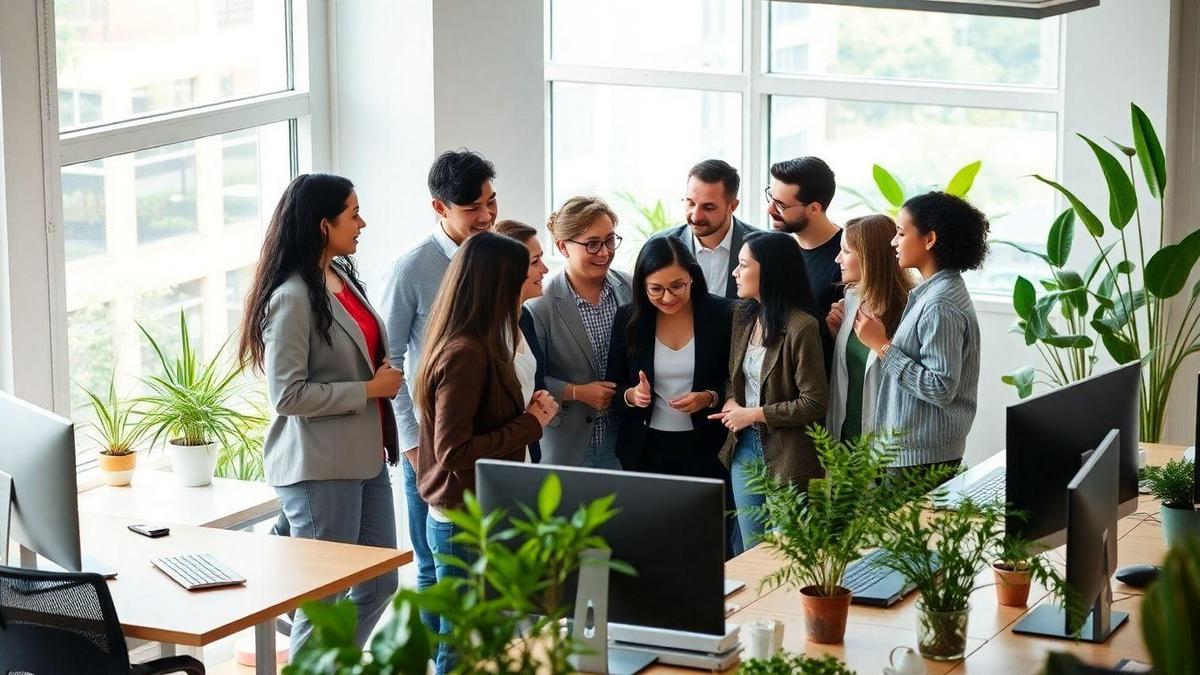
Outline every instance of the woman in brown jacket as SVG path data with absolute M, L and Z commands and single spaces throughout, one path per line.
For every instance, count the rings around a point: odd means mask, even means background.
M 429 510 L 426 527 L 428 543 L 437 560 L 435 569 L 438 580 L 464 572 L 444 562 L 443 556 L 470 559 L 460 544 L 452 541 L 457 529 L 444 514 L 463 505 L 463 491 L 474 490 L 474 463 L 481 458 L 524 461 L 527 445 L 541 438 L 543 429 L 557 413 L 558 405 L 546 390 L 533 391 L 532 386 L 523 386 L 514 366 L 514 356 L 523 337 L 518 325 L 521 291 L 529 270 L 529 249 L 512 239 L 489 232 L 470 237 L 452 260 L 432 309 L 415 391 L 420 414 L 420 440 L 415 461 L 418 489 Z M 439 646 L 436 661 L 438 673 L 448 672 L 453 660 L 451 654 Z M 444 634 L 450 628 L 443 620 L 440 629 Z
M 801 251 L 793 238 L 783 233 L 761 233 L 747 236 L 733 274 L 742 303 L 735 312 L 729 365 L 730 382 L 726 389 L 729 397 L 720 413 L 710 416 L 721 421 L 730 432 L 719 457 L 730 470 L 743 550 L 753 546 L 761 537 L 764 527 L 760 519 L 744 510 L 762 505 L 762 497 L 748 492 L 746 469 L 754 460 L 764 460 L 771 473 L 805 487 L 809 479 L 822 475 L 814 447 L 805 433 L 805 426 L 825 419 L 828 395 L 822 329 Z

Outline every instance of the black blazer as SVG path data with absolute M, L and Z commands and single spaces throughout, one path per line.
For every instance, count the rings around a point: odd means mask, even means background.
M 655 316 L 637 327 L 637 355 L 629 355 L 626 327 L 633 308 L 629 303 L 618 308 L 614 322 L 607 368 L 607 379 L 618 385 L 610 408 L 613 414 L 625 417 L 620 427 L 616 452 L 624 470 L 640 470 L 653 407 L 641 408 L 629 406 L 624 399 L 624 390 L 637 385 L 639 370 L 644 371 L 652 384 L 654 377 L 654 353 L 656 321 Z M 728 433 L 719 421 L 710 420 L 706 417 L 722 406 L 726 397 L 724 386 L 728 378 L 728 363 L 730 348 L 733 303 L 724 298 L 709 294 L 705 298 L 694 300 L 694 323 L 695 361 L 692 391 L 713 391 L 718 395 L 714 406 L 692 414 L 693 427 L 701 437 L 705 452 L 715 457 Z
M 536 335 L 532 316 L 527 308 L 522 307 L 519 321 L 519 325 L 526 343 L 536 360 L 535 381 L 535 391 L 546 389 L 545 380 L 545 356 Z M 537 441 L 528 446 L 532 463 L 540 463 L 541 456 L 540 445 Z
M 731 248 L 727 273 L 727 279 L 725 297 L 732 300 L 737 300 L 737 288 L 731 276 L 738 263 L 738 257 L 746 236 L 758 230 L 735 217 L 732 220 L 732 237 L 730 242 Z M 693 235 L 689 225 L 685 223 L 663 231 L 664 234 L 655 236 L 670 236 L 679 239 L 695 255 Z

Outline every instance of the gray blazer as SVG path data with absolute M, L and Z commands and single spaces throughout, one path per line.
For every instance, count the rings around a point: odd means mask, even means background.
M 738 257 L 746 236 L 759 230 L 734 217 L 732 224 L 733 233 L 730 242 L 730 253 L 727 274 L 730 278 L 726 285 L 725 297 L 736 300 L 738 298 L 736 284 L 732 282 L 731 276 L 738 263 Z M 689 225 L 685 223 L 665 230 L 654 236 L 671 236 L 682 241 L 693 254 L 695 255 L 693 234 Z
M 264 442 L 265 481 L 272 486 L 284 486 L 307 480 L 374 478 L 381 470 L 385 447 L 395 453 L 398 447 L 395 419 L 390 405 L 378 405 L 377 400 L 366 398 L 366 383 L 374 376 L 374 361 L 358 325 L 332 293 L 327 292 L 334 320 L 329 332 L 330 344 L 318 332 L 307 287 L 299 275 L 293 275 L 273 292 L 268 306 L 264 331 L 266 385 L 273 414 Z M 371 308 L 379 327 L 382 345 L 387 343 L 384 323 Z M 368 308 L 372 307 L 348 279 L 346 284 Z
M 545 355 L 545 380 L 547 389 L 562 404 L 559 413 L 544 430 L 541 441 L 542 463 L 578 466 L 582 464 L 592 431 L 595 410 L 580 402 L 563 400 L 565 385 L 604 380 L 605 373 L 600 371 L 597 355 L 593 351 L 576 304 L 564 272 L 553 276 L 546 285 L 544 295 L 529 302 L 527 307 L 533 319 L 536 335 Z M 609 270 L 607 280 L 612 284 L 618 307 L 631 301 L 631 282 L 625 273 Z

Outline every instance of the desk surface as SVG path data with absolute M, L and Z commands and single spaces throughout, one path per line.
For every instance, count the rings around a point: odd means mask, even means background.
M 263 483 L 221 478 L 214 478 L 211 485 L 200 487 L 183 487 L 171 472 L 156 470 L 140 469 L 135 472 L 131 485 L 119 487 L 103 485 L 80 493 L 78 499 L 80 512 L 124 517 L 142 521 L 186 524 L 227 529 L 268 517 L 278 510 L 279 503 L 273 488 Z
M 412 561 L 412 551 L 371 547 L 172 524 L 171 535 L 153 540 L 126 530 L 135 519 L 89 513 L 81 513 L 82 550 L 117 570 L 119 576 L 108 584 L 126 637 L 200 647 L 291 610 L 305 600 L 323 598 Z M 151 558 L 184 553 L 211 553 L 249 580 L 243 586 L 189 592 L 149 563 Z
M 1103 645 L 1013 635 L 1012 627 L 1025 613 L 1047 598 L 1047 591 L 1034 585 L 1027 608 L 1002 607 L 997 604 L 990 568 L 979 576 L 981 586 L 973 593 L 968 628 L 968 655 L 963 661 L 944 663 L 925 660 L 930 675 L 949 673 L 991 674 L 1038 673 L 1050 652 L 1068 651 L 1093 664 L 1111 666 L 1124 657 L 1149 662 L 1141 635 L 1140 608 L 1142 589 L 1134 589 L 1113 579 L 1114 609 L 1130 612 L 1131 620 Z M 774 555 L 758 546 L 726 563 L 726 577 L 748 582 L 748 587 L 728 599 L 741 607 L 728 620 L 739 624 L 764 619 L 782 620 L 785 624 L 785 649 L 817 656 L 832 653 L 860 673 L 879 673 L 888 663 L 888 654 L 895 646 L 917 647 L 915 593 L 887 610 L 852 604 L 843 645 L 821 645 L 806 642 L 803 608 L 798 593 L 786 588 L 757 592 L 757 581 L 780 565 Z M 1159 563 L 1167 550 L 1160 525 L 1155 519 L 1157 505 L 1144 499 L 1139 506 L 1141 512 L 1121 520 L 1118 531 L 1118 564 Z M 1148 465 L 1157 466 L 1182 455 L 1183 446 L 1143 445 L 1149 451 Z M 1003 464 L 1003 453 L 998 453 L 970 470 L 968 481 Z M 656 666 L 646 672 L 658 674 L 699 672 L 676 667 Z

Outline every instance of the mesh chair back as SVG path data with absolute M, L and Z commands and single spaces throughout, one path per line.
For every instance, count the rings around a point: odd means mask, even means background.
M 90 573 L 58 573 L 0 566 L 0 675 L 31 673 L 35 675 L 56 675 L 60 673 L 104 675 L 129 672 L 130 667 L 125 643 L 112 599 L 103 577 Z

